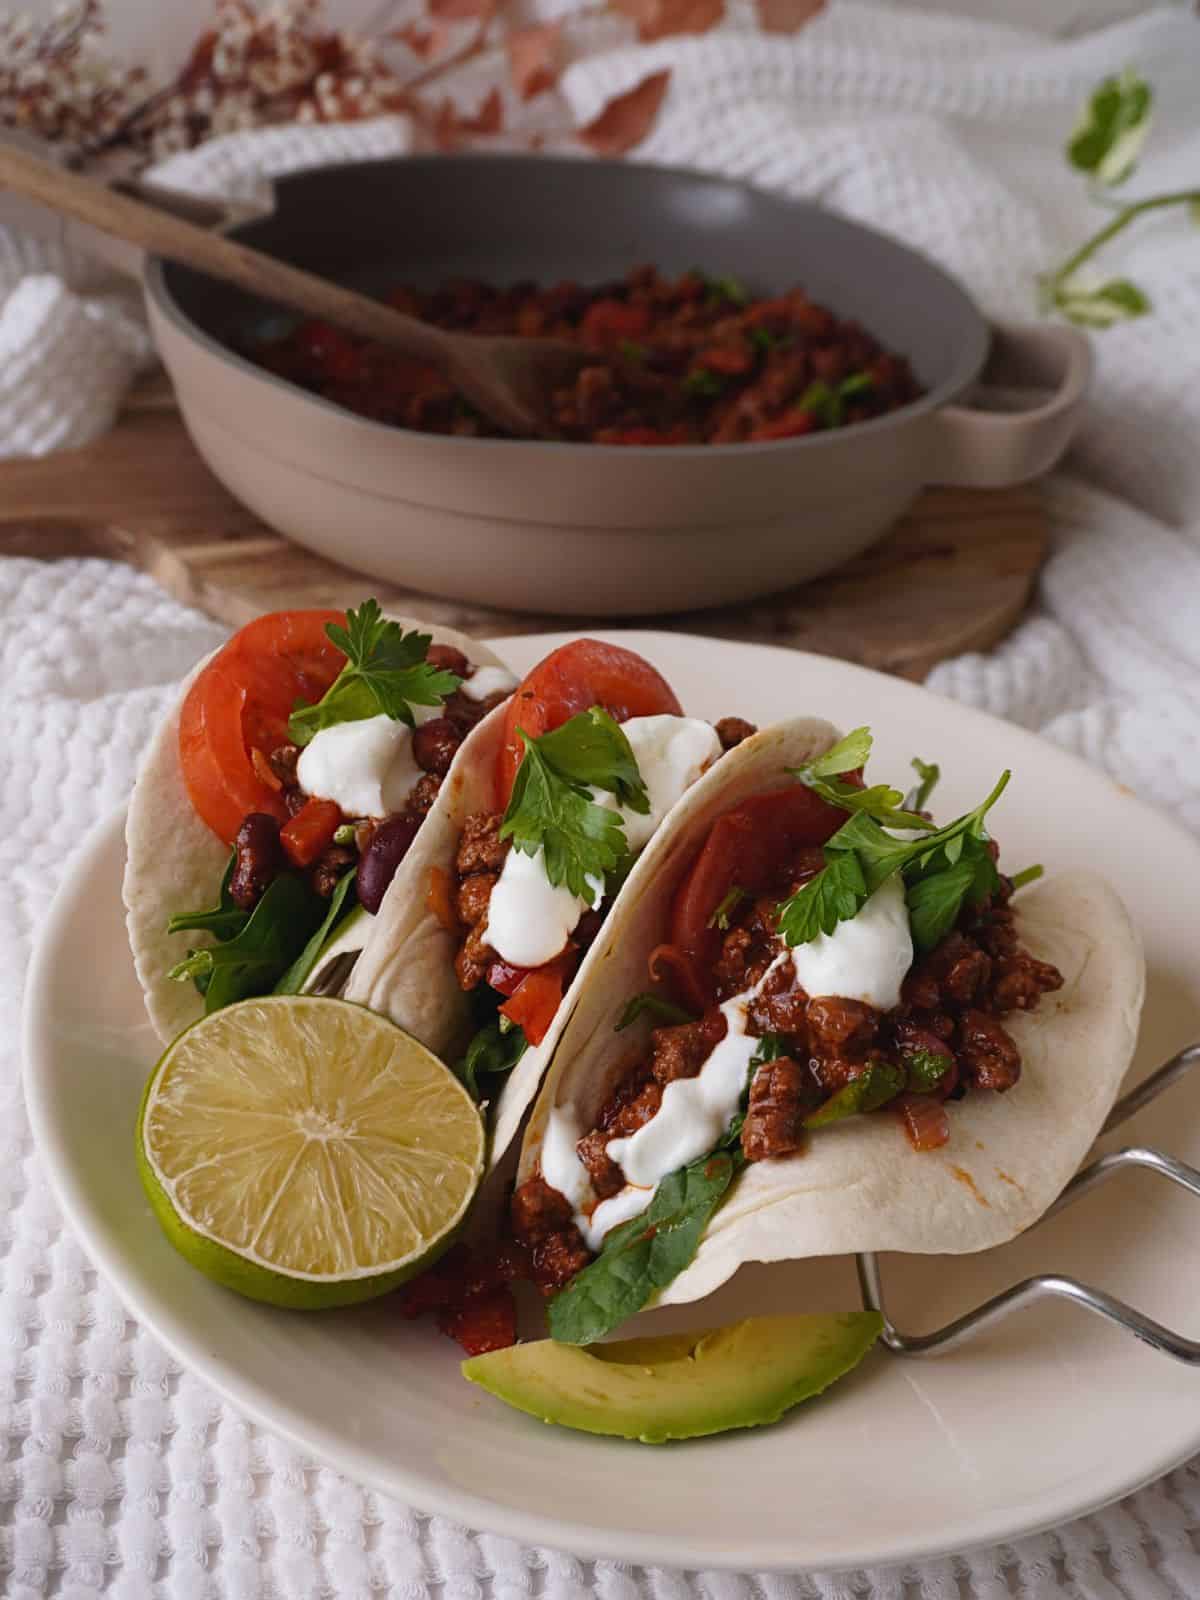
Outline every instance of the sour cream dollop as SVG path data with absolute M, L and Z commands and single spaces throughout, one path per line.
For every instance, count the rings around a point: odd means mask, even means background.
M 561 952 L 588 905 L 562 886 L 552 886 L 546 876 L 542 851 L 531 857 L 513 849 L 506 858 L 489 903 L 487 940 L 497 955 L 514 966 L 540 966 Z M 692 718 L 659 715 L 627 720 L 622 726 L 631 747 L 650 800 L 650 810 L 645 816 L 618 806 L 614 794 L 593 788 L 595 803 L 619 811 L 631 850 L 642 850 L 666 814 L 721 751 L 720 740 L 711 724 Z M 600 895 L 604 886 L 597 882 L 592 885 Z
M 813 940 L 790 951 L 797 982 L 811 997 L 833 996 L 860 1001 L 885 1012 L 900 1004 L 901 986 L 913 960 L 913 945 L 903 882 L 897 873 L 871 895 L 855 917 L 838 923 L 831 935 L 820 934 Z
M 301 753 L 296 768 L 297 781 L 306 794 L 336 802 L 346 815 L 354 817 L 381 817 L 403 809 L 422 772 L 413 758 L 411 732 L 406 724 L 382 714 L 371 718 L 336 724 L 319 731 Z M 441 715 L 441 706 L 416 706 L 412 708 L 418 725 Z
M 460 692 L 469 699 L 480 702 L 496 692 L 509 693 L 516 688 L 518 680 L 506 667 L 485 665 L 477 668 L 471 677 L 464 679 L 460 685 Z

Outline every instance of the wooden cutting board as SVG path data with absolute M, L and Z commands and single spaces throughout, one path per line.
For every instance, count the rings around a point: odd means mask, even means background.
M 353 604 L 373 593 L 383 604 L 481 635 L 595 627 L 615 619 L 516 614 L 421 595 L 335 565 L 279 536 L 236 503 L 199 459 L 164 386 L 137 395 L 112 432 L 87 447 L 45 458 L 0 463 L 0 552 L 53 559 L 82 553 L 113 557 L 151 575 L 173 596 L 235 626 L 269 609 Z M 1014 626 L 1028 600 L 1047 545 L 1047 521 L 1036 487 L 1003 491 L 931 490 L 880 543 L 836 573 L 767 599 L 716 610 L 654 618 L 652 625 L 813 650 L 919 680 L 939 661 L 965 651 L 989 649 Z M 622 619 L 631 625 L 648 625 L 651 619 Z

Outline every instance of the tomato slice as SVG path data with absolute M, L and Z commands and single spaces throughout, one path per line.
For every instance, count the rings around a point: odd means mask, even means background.
M 710 973 L 720 951 L 722 932 L 709 925 L 717 908 L 736 885 L 752 897 L 767 888 L 782 858 L 803 847 L 821 845 L 842 825 L 847 813 L 827 803 L 799 782 L 789 787 L 750 797 L 715 819 L 700 852 L 676 891 L 671 910 L 670 928 L 671 964 L 678 965 L 681 958 L 692 967 L 691 1001 L 697 992 L 711 992 Z
M 572 944 L 564 952 L 542 967 L 530 970 L 522 979 L 499 1010 L 511 1022 L 521 1027 L 529 1044 L 535 1046 L 543 1041 L 554 1019 L 575 961 L 576 951 Z
M 619 723 L 633 716 L 664 714 L 682 715 L 682 708 L 670 685 L 647 660 L 627 648 L 584 637 L 555 649 L 531 670 L 509 701 L 497 771 L 498 804 L 502 808 L 507 805 L 524 749 L 517 731 L 519 727 L 535 738 L 597 704 L 605 708 Z
M 296 700 L 316 701 L 325 693 L 345 663 L 345 658 L 324 632 L 327 623 L 345 624 L 344 613 L 332 609 L 273 613 L 255 620 L 236 633 L 197 677 L 185 699 L 180 718 L 179 751 L 184 783 L 196 813 L 219 838 L 231 845 L 244 816 L 255 810 L 285 821 L 288 815 L 280 791 L 263 780 L 251 753 L 256 750 L 264 757 L 288 741 L 287 722 Z

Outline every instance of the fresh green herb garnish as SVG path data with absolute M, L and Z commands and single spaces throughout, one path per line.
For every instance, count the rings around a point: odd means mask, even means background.
M 733 885 L 718 905 L 707 923 L 707 927 L 727 931 L 730 925 L 730 918 L 733 912 L 747 896 L 747 891 L 739 886 Z
M 641 815 L 650 812 L 649 798 L 627 739 L 617 723 L 601 707 L 594 707 L 537 739 L 518 729 L 525 749 L 500 831 L 500 839 L 512 838 L 515 848 L 531 856 L 543 849 L 547 876 L 552 885 L 565 885 L 590 906 L 596 903 L 596 884 L 619 867 L 629 851 L 619 812 L 595 803 L 589 790 L 594 787 L 613 793 L 619 804 Z
M 863 768 L 873 747 L 869 728 L 857 728 L 815 760 L 788 771 L 828 803 L 839 808 L 864 814 L 885 825 L 933 831 L 933 824 L 905 808 L 904 798 L 899 791 L 882 784 L 866 788 L 842 781 L 841 774 Z
M 940 767 L 935 763 L 926 763 L 915 756 L 911 761 L 911 765 L 918 775 L 918 781 L 905 800 L 905 809 L 916 812 L 924 811 L 927 807 L 930 797 L 940 778 Z
M 752 347 L 764 355 L 768 354 L 779 346 L 780 342 L 779 338 L 765 327 L 757 326 L 749 330 L 747 337 Z
M 271 883 L 241 929 L 234 936 L 210 948 L 196 950 L 170 970 L 168 976 L 178 981 L 193 980 L 204 995 L 206 1016 L 242 998 L 269 993 L 297 959 L 325 917 L 328 902 L 314 892 L 303 878 L 284 872 Z
M 784 1037 L 777 1033 L 766 1033 L 759 1038 L 756 1050 L 750 1060 L 751 1076 L 758 1067 L 775 1061 L 787 1054 Z
M 981 805 L 942 828 L 930 830 L 915 840 L 899 840 L 886 833 L 866 810 L 859 810 L 824 844 L 825 867 L 779 907 L 779 931 L 789 947 L 808 942 L 821 933 L 831 934 L 838 922 L 851 919 L 874 892 L 895 873 L 903 872 L 911 895 L 913 883 L 923 883 L 913 927 L 914 941 L 920 949 L 930 948 L 924 941 L 945 916 L 953 888 L 957 893 L 955 916 L 965 896 L 983 883 L 987 872 L 981 861 L 985 857 L 995 878 L 995 869 L 986 850 L 984 819 L 1010 780 L 1007 770 Z M 936 890 L 928 886 L 935 877 L 957 868 L 952 883 Z
M 868 373 L 856 373 L 841 381 L 835 387 L 822 380 L 816 380 L 809 385 L 796 403 L 799 409 L 810 412 L 824 428 L 838 427 L 844 421 L 847 401 L 873 390 L 873 381 Z
M 524 1032 L 507 1018 L 496 1016 L 475 1033 L 455 1070 L 477 1104 L 486 1097 L 478 1082 L 481 1077 L 506 1074 L 514 1068 L 525 1052 L 527 1043 Z
M 312 972 L 325 946 L 336 929 L 352 911 L 357 903 L 356 886 L 356 872 L 351 868 L 342 875 L 327 903 L 328 908 L 325 917 L 295 960 L 277 981 L 272 992 L 276 994 L 292 994 L 299 993 Z
M 944 850 L 929 863 L 910 870 L 906 897 L 914 946 L 921 954 L 934 949 L 955 925 L 965 899 L 977 907 L 1000 888 L 999 876 L 985 840 L 979 837 L 967 836 L 952 842 L 950 849 L 961 845 L 961 851 L 952 862 Z
M 823 1127 L 845 1118 L 877 1109 L 896 1096 L 905 1086 L 905 1072 L 893 1063 L 881 1060 L 869 1063 L 861 1075 L 847 1083 L 820 1106 L 803 1119 L 804 1128 L 814 1129 Z
M 605 1238 L 600 1254 L 548 1303 L 547 1314 L 551 1337 L 562 1343 L 589 1345 L 643 1308 L 656 1292 L 674 1280 L 692 1260 L 704 1230 L 736 1174 L 747 1164 L 740 1148 L 714 1151 L 664 1179 L 644 1212 L 613 1230 Z
M 1034 864 L 1012 876 L 1010 880 L 1011 887 L 1014 892 L 1018 889 L 1044 876 L 1044 867 L 1040 864 Z
M 615 1033 L 632 1026 L 644 1013 L 656 1020 L 656 1025 L 677 1025 L 695 1021 L 693 1014 L 662 996 L 650 991 L 644 991 L 633 996 L 624 1007 L 614 1028 Z
M 384 619 L 377 601 L 369 599 L 357 610 L 348 610 L 346 629 L 334 623 L 326 626 L 327 637 L 347 656 L 347 663 L 321 700 L 313 705 L 298 703 L 289 720 L 289 734 L 294 743 L 304 746 L 323 728 L 384 714 L 413 727 L 412 705 L 438 706 L 460 683 L 458 676 L 431 665 L 425 658 L 432 636 L 415 630 L 406 634 L 396 622 Z
M 691 372 L 683 379 L 682 388 L 685 393 L 694 398 L 714 398 L 722 394 L 725 388 L 725 379 L 704 367 Z
M 207 911 L 177 915 L 169 919 L 167 927 L 168 934 L 198 930 L 211 932 L 217 940 L 228 940 L 240 933 L 248 921 L 250 913 L 238 907 L 230 897 L 229 886 L 236 864 L 236 852 L 232 852 L 222 878 L 217 906 Z
M 952 1058 L 947 1054 L 940 1054 L 921 1049 L 905 1053 L 902 1058 L 906 1074 L 906 1087 L 913 1093 L 927 1093 L 936 1088 L 952 1064 Z
M 749 300 L 748 291 L 738 279 L 729 275 L 706 279 L 709 306 L 713 306 L 726 303 L 739 307 L 744 306 Z
M 1070 164 L 1087 178 L 1093 197 L 1110 206 L 1109 191 L 1124 182 L 1134 171 L 1151 122 L 1153 95 L 1150 85 L 1132 68 L 1102 81 L 1088 101 L 1065 149 Z M 1037 282 L 1042 310 L 1056 310 L 1075 323 L 1099 329 L 1146 314 L 1153 308 L 1145 292 L 1129 279 L 1112 279 L 1096 284 L 1080 280 L 1079 271 L 1099 250 L 1141 216 L 1163 208 L 1186 206 L 1193 220 L 1200 221 L 1200 189 L 1192 188 L 1147 197 L 1117 209 L 1108 222 L 1055 270 L 1042 275 Z

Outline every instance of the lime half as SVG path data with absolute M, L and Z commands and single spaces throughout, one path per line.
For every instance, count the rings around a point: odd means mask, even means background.
M 485 1138 L 482 1120 L 466 1089 L 434 1055 L 384 1017 L 345 1001 L 289 994 L 239 1002 L 199 1021 L 170 1044 L 149 1079 L 138 1120 L 137 1149 L 142 1184 L 169 1239 L 186 1259 L 213 1280 L 254 1299 L 286 1307 L 319 1309 L 360 1301 L 385 1292 L 420 1271 L 451 1243 L 482 1177 Z

